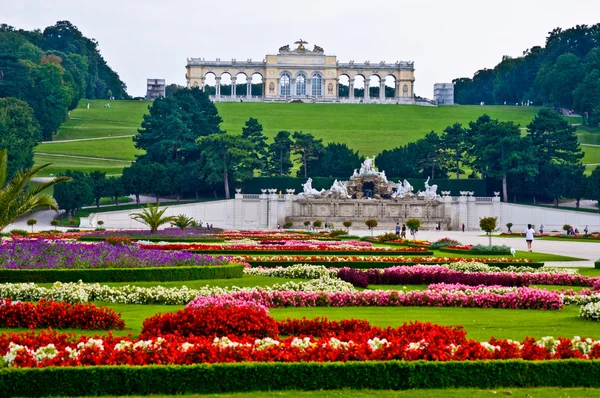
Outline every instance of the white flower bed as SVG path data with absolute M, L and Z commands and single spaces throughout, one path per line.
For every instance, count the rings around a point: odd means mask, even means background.
M 270 277 L 277 277 L 295 279 L 318 279 L 324 277 L 335 278 L 337 275 L 337 271 L 328 269 L 324 266 L 320 266 L 304 264 L 297 264 L 289 267 L 285 267 L 265 268 L 266 267 L 248 268 L 244 268 L 244 274 L 251 275 L 256 275 Z
M 585 319 L 597 321 L 600 321 L 600 302 L 590 302 L 590 303 L 583 305 L 580 309 L 580 317 Z

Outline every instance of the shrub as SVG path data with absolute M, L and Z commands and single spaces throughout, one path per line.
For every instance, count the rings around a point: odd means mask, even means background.
M 67 229 L 66 233 L 67 232 L 80 232 L 80 230 L 76 228 L 70 228 L 72 229 Z
M 484 218 L 480 218 L 479 224 L 481 229 L 486 232 L 489 238 L 489 246 L 493 245 L 492 244 L 492 238 L 491 234 L 496 230 L 496 227 L 498 219 L 497 217 L 482 217 Z
M 572 228 L 572 226 L 568 224 L 564 224 L 562 229 L 566 232 L 570 231 Z
M 433 243 L 428 247 L 432 249 L 437 249 L 448 246 L 458 246 L 462 245 L 462 243 L 456 240 L 449 238 L 443 238 Z
M 27 221 L 27 225 L 32 227 L 31 228 L 32 233 L 34 232 L 33 229 L 34 225 L 38 224 L 37 223 L 37 220 L 32 218 L 33 219 L 28 219 Z
M 505 245 L 493 245 L 489 246 L 485 245 L 474 245 L 468 250 L 476 253 L 503 254 L 510 254 L 510 247 Z
M 332 237 L 336 237 L 348 235 L 348 232 L 344 230 L 340 229 L 334 229 L 330 231 L 330 236 Z
M 77 220 L 73 219 L 72 219 L 68 221 L 68 224 L 71 226 L 75 226 L 79 224 L 79 222 Z
M 28 232 L 26 230 L 20 229 L 14 229 L 10 230 L 10 232 L 11 235 L 28 236 Z
M 343 226 L 347 228 L 347 229 L 349 233 L 349 229 L 352 225 L 353 224 L 352 221 L 348 220 L 344 220 L 346 221 L 343 221 Z
M 313 223 L 313 227 L 316 228 L 320 228 L 322 225 L 322 221 L 320 220 L 315 220 Z
M 104 221 L 100 220 L 97 222 L 97 225 L 102 226 L 104 225 Z
M 292 228 L 294 224 L 293 223 L 292 221 L 287 221 L 283 224 L 283 228 L 285 229 L 289 229 Z
M 512 229 L 513 224 L 514 223 L 510 222 L 506 224 L 506 226 L 509 232 L 511 232 L 511 227 Z
M 264 308 L 258 308 L 250 305 L 242 306 L 226 304 L 222 305 L 212 305 L 202 308 L 195 308 L 189 307 L 174 313 L 158 314 L 146 319 L 143 324 L 140 338 L 150 338 L 172 334 L 187 337 L 192 335 L 197 336 L 205 336 L 211 338 L 232 335 L 255 338 L 278 337 L 278 330 L 277 323 Z
M 60 221 L 56 219 L 54 219 L 49 223 L 53 226 L 54 226 L 55 231 L 56 231 L 56 227 L 60 224 Z
M 303 222 L 304 226 L 308 228 L 311 224 L 312 223 L 308 220 L 307 220 Z
M 415 238 L 415 233 L 420 227 L 420 220 L 418 219 L 411 218 L 406 221 L 406 225 L 409 229 L 413 237 L 413 241 Z
M 386 233 L 384 234 L 380 235 L 376 238 L 381 242 L 394 241 L 399 239 L 399 237 L 394 233 Z

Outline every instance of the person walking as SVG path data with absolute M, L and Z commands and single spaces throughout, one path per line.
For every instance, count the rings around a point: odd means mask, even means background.
M 588 235 L 588 230 L 589 232 L 587 224 L 584 229 L 584 234 L 587 235 Z
M 528 224 L 527 229 L 525 232 L 527 245 L 529 253 L 530 252 L 532 252 L 532 243 L 534 239 L 534 236 L 535 232 L 531 224 Z
M 544 229 L 544 225 L 542 223 L 540 226 L 539 232 L 540 230 L 540 234 L 543 234 Z
M 465 225 L 463 222 L 462 227 L 462 231 L 464 234 L 465 230 Z
M 406 225 L 404 224 L 402 225 L 401 234 L 401 238 L 406 238 Z
M 398 222 L 395 228 L 395 230 L 396 236 L 398 236 L 399 238 L 401 229 L 399 224 Z

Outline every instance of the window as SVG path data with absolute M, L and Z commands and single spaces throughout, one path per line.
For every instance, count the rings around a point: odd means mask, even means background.
M 306 78 L 304 74 L 299 74 L 296 79 L 296 95 L 301 96 L 306 96 Z
M 291 91 L 290 86 L 291 78 L 289 74 L 285 73 L 281 75 L 280 80 L 280 96 L 286 97 L 291 95 Z
M 317 74 L 316 72 L 312 74 L 312 96 L 322 96 L 322 87 L 323 81 L 322 77 L 318 72 Z

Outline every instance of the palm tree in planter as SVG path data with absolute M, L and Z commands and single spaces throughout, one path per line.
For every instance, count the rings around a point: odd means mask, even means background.
M 37 223 L 37 220 L 32 218 L 27 220 L 27 225 L 32 227 L 31 228 L 32 234 L 34 231 L 34 225 L 38 224 Z
M 369 219 L 365 221 L 365 225 L 371 230 L 371 234 L 373 237 L 373 232 L 374 228 L 376 228 L 378 224 L 378 221 L 374 219 Z
M 38 210 L 47 209 L 58 211 L 58 205 L 52 196 L 43 192 L 46 189 L 58 183 L 70 181 L 71 179 L 67 177 L 58 177 L 29 189 L 31 180 L 37 173 L 52 164 L 50 163 L 17 172 L 10 180 L 8 180 L 7 157 L 7 150 L 5 149 L 0 151 L 0 232 L 17 219 L 23 216 Z
M 194 222 L 194 218 L 184 215 L 186 214 L 180 214 L 175 217 L 173 222 L 175 226 L 176 226 L 182 230 L 186 229 L 185 228 L 193 226 Z
M 146 209 L 145 207 L 141 213 L 135 213 L 131 214 L 131 218 L 144 224 L 150 227 L 151 233 L 155 233 L 160 226 L 168 223 L 175 222 L 176 217 L 172 216 L 164 216 L 164 214 L 168 208 L 160 209 L 159 204 L 153 205 L 149 203 Z
M 347 220 L 343 222 L 343 226 L 347 228 L 347 232 L 349 233 L 349 229 L 352 225 L 352 221 L 348 220 Z
M 416 230 L 417 232 L 420 227 L 420 221 L 421 220 L 412 218 L 413 219 L 408 219 L 406 222 L 406 226 L 408 227 L 413 238 L 413 240 L 415 240 L 415 236 Z

